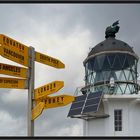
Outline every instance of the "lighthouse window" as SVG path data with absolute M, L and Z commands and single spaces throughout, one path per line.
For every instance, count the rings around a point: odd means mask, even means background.
M 115 131 L 122 131 L 122 110 L 114 110 L 114 127 Z

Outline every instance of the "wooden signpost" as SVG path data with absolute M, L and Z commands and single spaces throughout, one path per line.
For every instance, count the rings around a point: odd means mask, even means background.
M 35 73 L 34 69 L 35 65 L 35 61 L 55 68 L 60 69 L 65 68 L 65 64 L 64 64 L 59 60 L 55 58 L 49 56 L 35 51 L 34 47 L 29 47 L 5 35 L 1 34 L 0 35 L 0 55 L 3 57 L 22 65 L 28 67 L 26 68 L 20 67 L 7 64 L 0 63 L 0 74 L 3 74 L 12 76 L 16 77 L 20 77 L 20 79 L 16 78 L 0 77 L 0 88 L 5 88 L 24 89 L 28 89 L 28 136 L 34 136 L 34 121 L 43 111 L 45 109 L 64 106 L 74 101 L 75 100 L 74 96 L 66 95 L 62 95 L 51 97 L 47 96 L 53 93 L 55 93 L 59 90 L 64 87 L 64 82 L 62 81 L 55 81 L 47 84 L 38 88 L 34 89 L 34 73 Z

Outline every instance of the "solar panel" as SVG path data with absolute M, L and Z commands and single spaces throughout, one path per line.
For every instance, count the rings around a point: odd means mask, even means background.
M 88 106 L 90 106 L 94 104 L 98 104 L 100 100 L 100 98 L 90 98 L 92 99 L 87 99 L 86 104 L 85 102 L 85 107 Z
M 85 102 L 85 100 L 87 96 L 87 94 L 86 94 L 84 95 L 83 95 L 75 97 L 75 101 L 72 103 L 68 116 L 76 115 L 81 114 L 82 109 Z
M 98 110 L 100 103 L 102 95 L 102 92 L 90 92 L 92 93 L 81 95 L 82 96 L 77 96 L 75 100 L 72 104 L 70 110 L 68 114 L 68 117 L 71 117 L 75 115 L 79 115 L 91 112 L 95 112 L 98 111 Z
M 83 112 L 81 113 L 95 112 L 99 109 L 98 108 L 100 101 L 102 93 L 103 92 L 93 92 L 95 93 L 90 93 L 87 98 L 85 105 L 83 109 Z
M 75 98 L 75 102 L 82 101 L 86 99 L 87 95 L 88 94 L 83 94 L 85 95 L 78 96 Z
M 100 91 L 96 92 L 92 92 L 88 94 L 88 99 L 92 98 L 99 97 L 102 95 L 102 92 Z
M 83 112 L 81 113 L 83 113 L 96 112 L 98 107 L 97 103 L 96 105 L 88 106 L 84 107 Z

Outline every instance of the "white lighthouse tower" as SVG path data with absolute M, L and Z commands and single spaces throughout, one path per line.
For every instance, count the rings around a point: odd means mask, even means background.
M 92 48 L 87 57 L 84 61 L 85 71 L 85 86 L 81 88 L 81 95 L 79 92 L 76 96 L 76 100 L 73 102 L 69 112 L 68 117 L 74 118 L 78 118 L 83 119 L 83 135 L 86 136 L 140 136 L 140 94 L 138 93 L 139 89 L 139 85 L 137 82 L 137 69 L 138 57 L 135 53 L 132 47 L 131 47 L 126 43 L 122 41 L 115 38 L 115 34 L 119 31 L 118 21 L 107 27 L 105 34 L 107 35 L 105 37 L 106 39 Z

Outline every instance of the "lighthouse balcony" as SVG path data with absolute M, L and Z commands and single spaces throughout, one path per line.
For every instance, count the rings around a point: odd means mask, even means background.
M 89 84 L 83 87 L 80 88 L 82 89 L 79 89 L 80 91 L 78 92 L 74 94 L 80 94 L 80 92 L 81 90 L 82 95 L 83 94 L 86 94 L 90 92 L 94 92 L 101 91 L 105 94 L 110 94 L 119 95 L 128 94 L 126 95 L 131 94 L 138 94 L 139 89 L 140 91 L 140 87 L 139 83 L 135 83 L 135 82 L 131 80 L 132 81 L 117 81 L 117 80 L 112 82 L 110 81 L 100 81 L 93 84 Z

